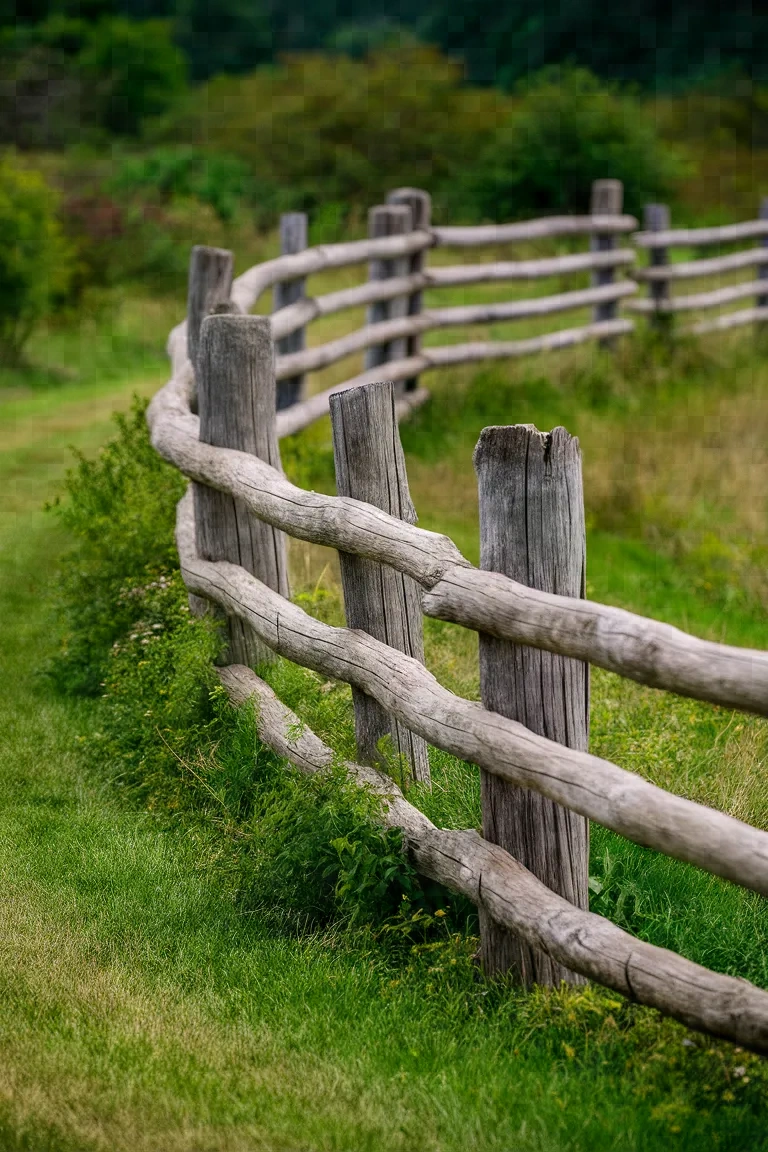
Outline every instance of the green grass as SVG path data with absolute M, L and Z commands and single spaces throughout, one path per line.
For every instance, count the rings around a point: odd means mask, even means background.
M 101 722 L 100 703 L 57 697 L 38 673 L 56 643 L 45 605 L 65 538 L 53 519 L 39 510 L 60 484 L 70 441 L 92 454 L 108 433 L 108 410 L 126 406 L 135 382 L 130 378 L 103 382 L 73 381 L 33 394 L 18 387 L 0 407 L 0 483 L 10 496 L 0 511 L 0 646 L 4 690 L 0 700 L 0 873 L 2 880 L 0 1146 L 13 1150 L 178 1149 L 393 1150 L 691 1150 L 768 1148 L 764 1119 L 768 1088 L 765 1064 L 597 990 L 526 994 L 482 984 L 469 958 L 474 943 L 447 938 L 424 948 L 394 950 L 366 929 L 337 925 L 298 934 L 288 920 L 250 915 L 222 858 L 222 829 L 214 822 L 143 810 L 110 783 L 111 765 L 96 772 L 79 751 Z M 541 364 L 482 382 L 457 375 L 449 384 L 457 389 L 403 430 L 414 492 L 424 525 L 450 529 L 469 556 L 476 551 L 471 449 L 480 426 L 499 419 L 566 423 L 590 448 L 624 428 L 648 428 L 647 394 L 637 402 L 612 392 L 603 405 L 568 387 L 567 362 L 554 359 L 551 377 Z M 676 699 L 598 673 L 594 691 L 593 748 L 661 783 L 766 826 L 765 726 L 758 721 Z M 646 938 L 768 986 L 765 902 L 595 828 L 591 870 L 602 885 L 595 906 Z M 703 569 L 695 538 L 678 554 L 662 530 L 651 536 L 636 531 L 633 507 L 616 523 L 598 506 L 591 508 L 590 593 L 737 642 L 766 643 L 768 629 L 758 601 L 729 597 L 730 573 Z M 475 772 L 436 753 L 434 795 L 421 801 L 442 824 L 465 825 L 478 820 Z M 430 661 L 445 683 L 470 694 L 477 692 L 473 636 L 429 621 L 426 634 Z M 653 393 L 659 422 L 694 411 L 692 396 L 736 387 L 719 375 L 690 378 Z M 317 428 L 309 455 L 286 454 L 290 467 L 328 484 L 327 429 Z M 322 728 L 327 694 L 286 670 L 285 683 Z M 336 739 L 349 740 L 347 698 L 335 709 Z M 306 585 L 311 588 L 324 561 L 307 561 Z M 758 371 L 740 386 L 764 394 Z M 727 537 L 730 520 L 721 502 L 716 520 Z M 598 457 L 612 477 L 610 452 Z

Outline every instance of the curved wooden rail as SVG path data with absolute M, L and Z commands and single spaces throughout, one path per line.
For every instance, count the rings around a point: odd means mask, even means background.
M 763 306 L 738 311 L 726 314 L 715 319 L 702 321 L 687 328 L 686 332 L 693 335 L 699 335 L 718 331 L 722 331 L 748 324 L 768 321 L 768 307 Z
M 635 233 L 632 239 L 635 245 L 642 248 L 650 248 L 680 246 L 703 246 L 713 244 L 725 244 L 756 237 L 768 236 L 768 221 L 764 218 L 735 224 L 716 227 L 692 229 L 671 229 L 655 231 L 642 231 Z
M 621 281 L 601 286 L 524 300 L 426 310 L 417 315 L 371 324 L 336 340 L 293 354 L 279 357 L 276 362 L 277 380 L 326 367 L 360 350 L 405 336 L 459 326 L 467 326 L 545 316 L 625 298 L 637 292 L 635 281 Z M 432 349 L 423 351 L 427 359 Z M 388 364 L 385 371 L 391 376 Z
M 362 632 L 323 624 L 236 565 L 202 560 L 196 550 L 191 489 L 180 503 L 177 519 L 177 539 L 182 575 L 189 591 L 213 601 L 228 614 L 248 623 L 260 640 L 275 652 L 303 666 L 351 684 L 375 700 L 426 741 L 513 784 L 532 789 L 646 847 L 654 848 L 768 896 L 768 834 L 722 813 L 671 794 L 612 763 L 541 737 L 518 723 L 451 693 L 419 662 Z
M 432 233 L 438 246 L 466 247 L 489 246 L 514 242 L 554 237 L 588 235 L 596 233 L 609 234 L 629 233 L 637 229 L 637 219 L 628 215 L 593 215 L 589 216 L 555 216 L 519 223 L 472 226 L 453 226 L 433 227 Z
M 629 300 L 626 305 L 630 310 L 647 314 L 668 313 L 717 307 L 750 297 L 766 293 L 766 282 L 759 280 L 754 280 L 745 283 L 727 286 L 709 291 L 656 300 L 650 299 L 637 299 Z
M 186 380 L 177 376 L 155 396 L 147 413 L 155 449 L 187 476 L 239 498 L 260 518 L 296 537 L 373 559 L 413 577 L 430 593 L 423 599 L 426 613 L 507 639 L 582 659 L 642 683 L 727 706 L 768 716 L 768 653 L 702 641 L 664 623 L 596 603 L 536 592 L 503 576 L 473 568 L 449 538 L 400 521 L 361 501 L 309 492 L 291 484 L 284 475 L 252 455 L 200 443 L 198 419 L 189 412 Z
M 721 1036 L 758 1052 L 768 1052 L 768 994 L 745 981 L 714 973 L 669 951 L 638 940 L 599 915 L 577 909 L 547 887 L 503 849 L 484 840 L 476 832 L 438 829 L 424 814 L 406 800 L 397 785 L 370 767 L 344 762 L 350 780 L 382 797 L 381 820 L 385 827 L 400 829 L 409 855 L 420 872 L 485 909 L 494 920 L 585 977 L 593 979 L 631 999 L 655 1007 L 693 1028 Z M 254 703 L 256 727 L 261 741 L 302 771 L 313 776 L 338 762 L 334 753 L 278 699 L 270 687 L 244 666 L 230 666 L 217 671 L 232 704 Z
M 666 281 L 707 276 L 732 271 L 751 266 L 768 264 L 768 248 L 754 248 L 714 258 L 636 268 L 633 275 L 638 279 L 645 281 Z

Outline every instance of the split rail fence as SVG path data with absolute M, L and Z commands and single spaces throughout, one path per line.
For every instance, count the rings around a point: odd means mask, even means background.
M 305 772 L 322 771 L 334 754 L 286 708 L 252 669 L 274 653 L 352 686 L 359 761 L 347 766 L 352 777 L 383 795 L 386 822 L 402 830 L 406 847 L 420 871 L 473 900 L 480 910 L 483 966 L 489 973 L 512 970 L 524 983 L 592 979 L 698 1028 L 768 1053 L 768 993 L 636 939 L 587 908 L 588 820 L 767 896 L 768 833 L 670 793 L 588 752 L 588 665 L 594 664 L 648 685 L 768 717 L 768 653 L 705 642 L 660 622 L 585 600 L 583 501 L 578 443 L 561 428 L 545 436 L 527 425 L 484 429 L 474 456 L 480 491 L 481 569 L 472 566 L 448 537 L 416 527 L 396 421 L 420 396 L 416 377 L 448 350 L 457 363 L 519 353 L 520 342 L 419 349 L 419 335 L 452 319 L 424 311 L 420 294 L 437 271 L 455 283 L 523 275 L 518 262 L 427 271 L 423 254 L 435 244 L 494 244 L 528 235 L 590 234 L 593 251 L 553 258 L 564 271 L 589 270 L 602 283 L 536 305 L 556 312 L 562 305 L 595 308 L 593 324 L 538 338 L 540 348 L 617 336 L 629 323 L 605 312 L 622 298 L 622 283 L 611 278 L 626 258 L 614 239 L 636 222 L 613 213 L 477 229 L 428 229 L 426 194 L 401 189 L 386 210 L 372 215 L 376 235 L 367 241 L 309 249 L 258 266 L 232 283 L 231 253 L 197 247 L 191 261 L 188 320 L 169 337 L 173 377 L 151 402 L 148 417 L 155 449 L 193 482 L 178 508 L 177 539 L 182 573 L 196 608 L 211 603 L 227 622 L 228 662 L 219 675 L 233 702 L 255 701 L 260 737 Z M 428 743 L 480 766 L 484 833 L 436 829 L 382 772 L 377 749 L 387 735 L 415 779 L 429 786 Z M 296 337 L 313 317 L 363 303 L 372 311 L 356 348 L 369 350 L 367 371 L 322 395 L 302 400 L 303 375 L 349 350 L 349 345 L 306 350 Z M 316 620 L 289 599 L 285 535 L 338 549 L 348 627 L 336 628 Z M 481 704 L 458 697 L 441 686 L 423 664 L 422 614 L 463 625 L 480 633 Z M 289 482 L 280 468 L 279 440 L 331 409 L 338 496 L 309 492 Z M 309 299 L 296 283 L 317 270 L 371 261 L 367 284 Z M 246 315 L 265 288 L 283 284 L 282 308 L 270 318 Z M 294 245 L 302 240 L 295 218 L 285 229 Z M 617 184 L 605 181 L 595 194 L 616 197 Z M 274 358 L 274 343 L 290 338 L 293 347 Z

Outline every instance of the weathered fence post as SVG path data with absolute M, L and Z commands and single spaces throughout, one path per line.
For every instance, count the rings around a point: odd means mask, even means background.
M 768 307 L 768 263 L 758 265 L 757 273 L 759 280 L 766 280 L 766 293 L 758 296 L 756 300 L 756 307 L 761 308 Z M 768 220 L 768 196 L 764 196 L 761 200 L 759 212 L 759 218 L 762 220 Z M 768 249 L 768 235 L 763 235 L 761 242 L 761 246 Z M 765 320 L 759 323 L 759 331 L 768 331 L 765 325 Z
M 212 312 L 216 306 L 229 300 L 233 275 L 233 255 L 231 251 L 207 246 L 197 245 L 192 248 L 188 276 L 187 321 L 187 350 L 195 375 L 190 398 L 190 405 L 193 412 L 197 412 L 197 359 L 201 325 L 204 318 Z
M 579 442 L 560 427 L 547 436 L 529 425 L 484 428 L 475 450 L 474 463 L 478 478 L 482 568 L 503 573 L 526 586 L 571 597 L 585 596 L 585 530 Z M 588 664 L 495 638 L 480 633 L 480 686 L 483 705 L 557 742 L 582 750 L 588 748 Z M 531 791 L 511 785 L 482 770 L 481 775 L 483 837 L 505 848 L 548 886 L 580 908 L 588 908 L 588 824 L 586 819 Z M 509 972 L 524 985 L 580 981 L 571 972 L 482 915 L 481 920 L 481 952 L 484 971 L 490 976 Z
M 623 207 L 623 185 L 621 181 L 613 179 L 603 179 L 593 181 L 591 192 L 590 214 L 594 216 L 599 215 L 620 215 Z M 614 249 L 618 246 L 617 234 L 594 232 L 590 238 L 590 250 L 599 252 Z M 618 301 L 612 301 L 595 305 L 593 309 L 593 323 L 615 319 L 618 312 Z M 593 286 L 600 286 L 613 283 L 615 279 L 615 268 L 595 268 L 591 278 Z M 609 338 L 599 341 L 603 347 L 609 346 L 613 341 Z
M 402 205 L 378 205 L 369 210 L 369 238 L 373 239 L 406 234 L 412 231 L 412 218 L 410 206 Z M 365 356 L 365 369 L 372 369 L 390 361 L 403 358 L 406 354 L 407 337 L 367 348 Z M 409 296 L 403 296 L 387 301 L 376 302 L 368 307 L 367 323 L 371 324 L 407 316 Z M 378 281 L 408 275 L 409 257 L 389 260 L 379 259 L 372 260 L 369 265 L 369 281 Z
M 670 290 L 670 281 L 663 279 L 653 279 L 648 281 L 648 294 L 654 305 L 654 310 L 650 315 L 650 323 L 657 331 L 668 332 L 672 323 L 672 313 L 665 312 L 664 305 L 669 300 Z M 667 231 L 670 227 L 670 210 L 668 204 L 648 204 L 644 205 L 643 224 L 645 231 L 656 232 Z M 649 248 L 649 264 L 653 267 L 666 266 L 669 261 L 669 249 L 663 245 Z
M 330 407 L 338 494 L 365 501 L 409 523 L 415 523 L 416 515 L 409 493 L 404 457 L 398 431 L 393 384 L 389 382 L 363 386 L 330 396 Z M 339 552 L 347 627 L 361 629 L 392 647 L 424 662 L 423 625 L 420 595 L 415 580 L 391 568 L 363 558 Z M 414 780 L 429 784 L 430 774 L 426 742 L 392 717 L 375 700 L 353 688 L 356 736 L 359 758 L 370 764 L 381 760 L 377 745 L 381 738 L 391 733 L 394 751 L 405 758 Z
M 280 459 L 276 430 L 274 358 L 269 317 L 221 314 L 207 317 L 201 327 L 198 355 L 200 440 L 207 444 L 249 452 L 279 469 Z M 202 484 L 195 484 L 195 509 L 197 548 L 203 559 L 237 563 L 284 597 L 289 595 L 285 538 L 283 533 L 257 519 L 240 500 Z M 244 622 L 232 617 L 228 621 L 228 648 L 223 662 L 253 665 L 271 658 L 271 653 Z
M 307 249 L 307 214 L 298 212 L 282 214 L 280 218 L 280 245 L 281 255 L 292 255 Z M 298 279 L 275 284 L 273 291 L 273 313 L 304 298 L 305 293 L 305 279 Z M 303 399 L 305 377 L 302 375 L 278 381 L 276 406 L 278 410 L 289 407 Z M 280 355 L 303 351 L 305 347 L 305 328 L 301 328 L 278 341 L 276 351 Z
M 414 231 L 428 231 L 431 226 L 431 195 L 422 189 L 403 187 L 391 191 L 387 196 L 387 204 L 404 205 L 411 209 L 411 226 Z M 407 271 L 411 274 L 423 273 L 426 264 L 426 249 L 410 255 Z M 407 315 L 417 315 L 421 313 L 423 305 L 423 291 L 419 288 L 408 297 Z M 417 356 L 421 348 L 421 334 L 415 334 L 407 338 L 405 353 L 408 357 Z M 418 376 L 405 380 L 405 391 L 415 391 L 418 385 Z

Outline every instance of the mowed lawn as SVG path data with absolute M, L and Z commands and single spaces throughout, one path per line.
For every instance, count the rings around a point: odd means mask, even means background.
M 56 640 L 45 597 L 66 539 L 42 505 L 56 494 L 72 444 L 92 454 L 109 434 L 109 413 L 162 382 L 160 371 L 102 385 L 77 383 L 0 398 L 0 657 L 2 664 L 0 779 L 0 985 L 0 1147 L 12 1150 L 388 1150 L 614 1150 L 768 1148 L 768 1100 L 758 1062 L 596 991 L 531 995 L 485 987 L 462 960 L 395 962 L 370 936 L 341 929 L 296 938 L 243 914 L 201 839 L 125 803 L 83 763 L 81 743 L 99 722 L 98 702 L 57 698 L 39 673 Z M 765 821 L 765 745 L 762 725 L 597 677 L 594 725 L 596 746 L 622 763 L 752 820 Z M 650 938 L 680 946 L 695 958 L 765 983 L 765 916 L 757 899 L 598 833 L 595 850 L 636 871 L 639 908 L 644 883 L 656 894 L 640 927 Z M 604 513 L 592 531 L 592 592 L 738 642 L 766 643 L 766 621 L 739 603 L 726 611 L 673 559 L 618 531 Z M 453 530 L 472 553 L 471 512 L 461 518 L 444 475 L 474 433 L 470 425 L 452 441 L 426 416 L 404 435 L 417 507 L 431 506 L 422 524 Z M 568 419 L 567 402 L 536 405 L 524 390 L 514 420 Z M 444 652 L 444 678 L 465 676 L 466 648 Z M 667 413 L 694 411 L 688 399 L 671 397 Z M 441 445 L 447 465 L 431 459 L 425 442 Z M 470 491 L 471 471 L 464 467 L 455 490 Z M 618 427 L 621 415 L 604 420 L 605 429 Z

